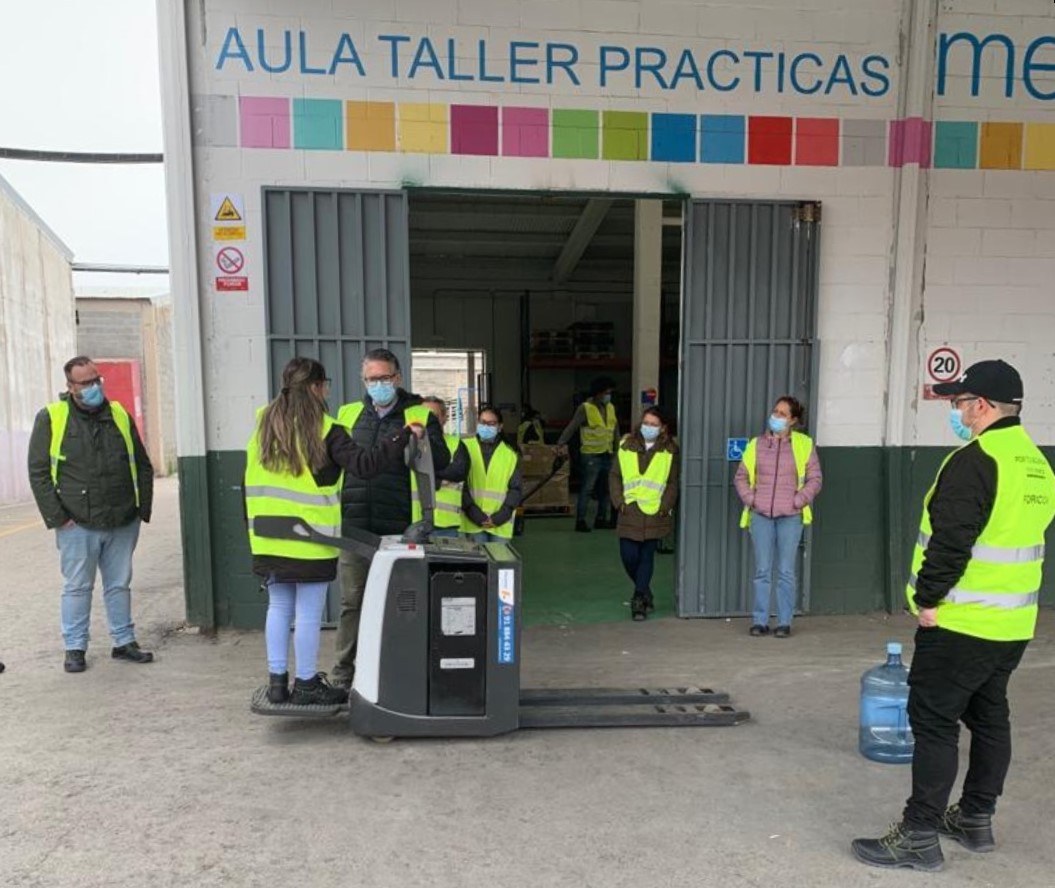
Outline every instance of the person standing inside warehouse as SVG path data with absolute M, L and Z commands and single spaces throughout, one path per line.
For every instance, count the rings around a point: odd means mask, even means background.
M 38 413 L 30 439 L 28 458 L 29 481 L 45 526 L 55 530 L 64 584 L 61 600 L 61 624 L 65 647 L 64 670 L 72 674 L 85 671 L 93 588 L 97 571 L 101 575 L 104 601 L 113 644 L 111 658 L 139 664 L 152 663 L 154 654 L 142 650 L 136 640 L 131 611 L 132 560 L 142 523 L 151 520 L 154 472 L 134 422 L 122 405 L 106 399 L 103 380 L 89 356 L 76 356 L 64 365 L 67 392 Z
M 502 439 L 502 418 L 497 409 L 482 404 L 478 412 L 477 434 L 464 442 L 470 464 L 468 480 L 463 493 L 463 531 L 476 542 L 509 542 L 513 537 L 515 512 L 521 501 L 522 485 L 519 453 Z
M 587 516 L 590 497 L 596 493 L 598 503 L 594 529 L 613 529 L 617 523 L 610 516 L 610 503 L 607 480 L 611 468 L 613 452 L 617 449 L 620 438 L 617 416 L 611 400 L 615 382 L 609 377 L 598 377 L 591 382 L 588 399 L 579 405 L 557 442 L 557 454 L 567 456 L 569 443 L 578 431 L 580 438 L 580 484 L 576 508 L 576 532 L 590 532 Z
M 951 398 L 950 424 L 957 436 L 969 442 L 946 457 L 926 498 L 906 593 L 909 608 L 918 620 L 909 683 L 908 714 L 915 742 L 912 769 L 912 791 L 901 818 L 882 839 L 854 839 L 851 851 L 860 862 L 884 868 L 942 869 L 944 860 L 939 835 L 954 839 L 971 851 L 986 852 L 995 848 L 991 819 L 1011 761 L 1010 715 L 1007 694 L 1008 683 L 1035 631 L 1046 531 L 1055 516 L 1055 472 L 1021 425 L 1023 387 L 1019 372 L 1001 359 L 974 363 L 957 381 L 935 385 L 934 392 Z M 971 731 L 970 760 L 959 803 L 946 807 L 957 776 L 959 722 Z
M 434 514 L 434 536 L 449 537 L 457 537 L 461 535 L 462 525 L 462 503 L 463 487 L 469 471 L 469 455 L 458 435 L 445 435 L 444 439 L 451 460 L 445 469 L 435 471 L 438 486 Z M 448 417 L 446 403 L 440 398 L 433 395 L 423 398 L 423 403 L 433 414 L 443 430 L 446 425 Z
M 668 424 L 659 407 L 649 407 L 644 411 L 639 429 L 622 440 L 609 477 L 610 495 L 613 508 L 618 514 L 617 530 L 620 546 L 620 555 L 625 571 L 634 584 L 634 593 L 631 602 L 631 616 L 636 621 L 644 620 L 654 607 L 651 585 L 654 568 L 654 558 L 659 542 L 673 531 L 673 511 L 678 495 L 678 447 L 668 430 Z
M 435 470 L 440 473 L 449 465 L 450 457 L 440 425 L 419 396 L 403 390 L 400 362 L 392 351 L 378 348 L 367 352 L 362 364 L 362 381 L 366 392 L 361 400 L 342 405 L 336 421 L 349 430 L 352 440 L 360 446 L 369 449 L 407 425 L 417 424 L 425 427 Z M 421 508 L 413 476 L 406 466 L 392 466 L 373 478 L 363 480 L 346 473 L 342 493 L 342 527 L 362 529 L 379 535 L 401 535 L 411 523 L 421 519 Z M 342 550 L 340 554 L 341 612 L 336 635 L 337 661 L 330 678 L 339 687 L 350 688 L 353 678 L 362 600 L 370 564 L 369 559 Z

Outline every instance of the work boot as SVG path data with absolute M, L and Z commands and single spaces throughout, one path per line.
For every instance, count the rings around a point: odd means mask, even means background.
M 593 525 L 594 529 L 603 530 L 614 529 L 616 526 L 616 521 L 610 518 L 601 519 L 599 516 L 595 521 Z
M 64 669 L 67 673 L 78 673 L 83 672 L 87 669 L 84 650 L 65 650 Z
M 940 834 L 953 839 L 969 850 L 980 853 L 991 852 L 995 847 L 995 841 L 992 829 L 992 818 L 990 814 L 965 814 L 958 804 L 949 807 L 945 812 L 938 830 Z
M 294 705 L 314 705 L 329 706 L 342 705 L 348 701 L 348 692 L 342 688 L 332 686 L 327 679 L 325 673 L 320 672 L 310 679 L 295 679 L 289 702 Z
M 650 588 L 646 593 L 644 597 L 647 610 L 651 612 L 655 610 L 653 594 Z
M 774 631 L 774 637 L 779 638 L 788 638 L 791 634 L 791 627 L 786 625 L 778 625 Z
M 112 658 L 142 664 L 151 663 L 154 659 L 154 653 L 143 651 L 135 640 L 124 645 L 112 648 L 111 654 Z
M 591 529 L 588 524 L 584 521 L 576 521 L 575 532 L 582 533 L 590 533 Z
M 904 823 L 893 823 L 886 836 L 876 839 L 855 839 L 851 844 L 852 853 L 858 861 L 871 866 L 890 869 L 905 868 L 927 871 L 938 871 L 943 868 L 944 859 L 937 830 L 922 830 L 909 828 Z
M 749 635 L 753 637 L 759 637 L 769 634 L 770 630 L 768 625 L 754 624 L 749 628 Z
M 646 619 L 647 615 L 647 600 L 642 596 L 635 594 L 631 601 L 631 613 L 633 621 L 642 621 Z
M 354 668 L 350 673 L 343 670 L 334 669 L 331 683 L 334 687 L 342 689 L 347 692 L 350 692 L 354 681 Z
M 268 701 L 273 704 L 281 704 L 289 702 L 290 695 L 289 688 L 289 678 L 288 671 L 280 674 L 273 673 L 269 673 L 269 685 L 267 695 Z

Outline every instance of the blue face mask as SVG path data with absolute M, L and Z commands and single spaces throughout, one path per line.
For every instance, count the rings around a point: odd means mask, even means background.
M 103 403 L 105 399 L 102 383 L 96 383 L 80 391 L 80 400 L 83 405 L 92 409 L 100 407 Z
M 650 442 L 655 441 L 659 436 L 661 431 L 660 427 L 648 425 L 642 425 L 639 429 L 644 440 Z
M 477 434 L 481 441 L 490 442 L 496 439 L 498 434 L 498 427 L 496 426 L 479 425 L 477 429 Z
M 959 438 L 965 441 L 971 440 L 972 434 L 971 429 L 964 424 L 963 422 L 961 409 L 953 409 L 950 411 L 949 422 L 951 429 Z
M 602 404 L 607 404 L 611 403 L 612 398 L 611 393 L 606 393 L 601 396 L 600 400 Z
M 383 407 L 387 406 L 395 400 L 397 392 L 395 385 L 387 382 L 375 382 L 367 385 L 367 392 L 375 405 Z
M 786 431 L 788 427 L 788 419 L 771 415 L 768 420 L 768 427 L 771 432 L 775 434 L 780 434 Z

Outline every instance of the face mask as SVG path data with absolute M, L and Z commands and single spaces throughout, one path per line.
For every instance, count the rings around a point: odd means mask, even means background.
M 972 437 L 972 433 L 970 428 L 966 426 L 963 422 L 961 409 L 954 409 L 950 410 L 949 423 L 952 430 L 959 438 L 965 441 L 969 441 Z
M 477 434 L 481 441 L 488 442 L 495 440 L 498 434 L 498 427 L 494 426 L 480 425 L 477 429 Z
M 786 431 L 788 427 L 788 420 L 785 418 L 771 415 L 768 420 L 768 427 L 771 432 L 775 434 L 780 434 Z
M 105 398 L 102 385 L 101 383 L 96 383 L 80 391 L 80 400 L 83 405 L 89 408 L 95 408 L 100 407 L 103 403 Z
M 390 404 L 395 400 L 397 392 L 396 388 L 392 383 L 376 382 L 367 385 L 367 392 L 374 404 L 384 407 Z
M 602 404 L 607 404 L 611 403 L 612 397 L 610 393 L 607 393 L 602 395 L 600 399 Z
M 649 442 L 654 441 L 658 438 L 661 431 L 660 427 L 648 425 L 642 425 L 640 429 L 641 434 L 644 440 Z

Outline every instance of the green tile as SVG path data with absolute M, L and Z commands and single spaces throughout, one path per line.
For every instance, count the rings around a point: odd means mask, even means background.
M 603 138 L 602 157 L 606 160 L 648 160 L 648 114 L 643 112 L 604 111 L 603 116 Z
M 962 122 L 938 121 L 935 126 L 934 167 L 952 169 L 975 169 L 978 165 L 978 124 L 974 122 Z
M 597 159 L 599 154 L 599 115 L 597 111 L 559 109 L 552 111 L 552 156 L 556 158 L 574 158 Z

